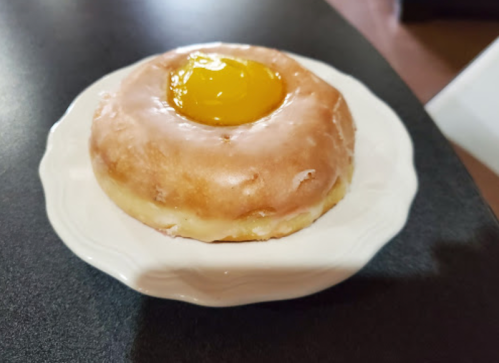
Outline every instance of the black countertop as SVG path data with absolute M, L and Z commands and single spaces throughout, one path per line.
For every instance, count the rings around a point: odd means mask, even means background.
M 322 0 L 308 0 L 124 1 L 112 0 L 36 1 L 0 1 L 0 331 L 0 362 L 331 362 L 499 362 L 499 226 L 457 157 L 418 101 L 374 48 Z M 70 252 L 52 230 L 46 215 L 44 197 L 37 170 L 51 125 L 58 120 L 74 97 L 85 87 L 108 72 L 150 55 L 182 45 L 216 40 L 267 45 L 320 59 L 359 79 L 395 109 L 405 123 L 413 139 L 420 187 L 406 227 L 358 274 L 346 282 L 318 294 L 295 300 L 221 309 L 208 308 L 143 296 L 85 263 Z

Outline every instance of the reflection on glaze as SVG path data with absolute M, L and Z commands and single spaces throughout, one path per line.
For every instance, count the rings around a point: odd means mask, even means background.
M 234 44 L 185 50 L 181 49 L 166 53 L 137 68 L 124 79 L 119 90 L 108 98 L 104 99 L 94 120 L 91 146 L 102 154 L 103 170 L 113 170 L 113 176 L 129 190 L 137 191 L 137 202 L 144 201 L 153 203 L 159 209 L 148 207 L 156 228 L 169 229 L 176 224 L 180 235 L 191 224 L 196 225 L 196 239 L 217 240 L 237 234 L 233 220 L 246 216 L 266 218 L 267 225 L 253 232 L 258 239 L 265 239 L 277 228 L 286 234 L 285 221 L 307 212 L 312 220 L 318 218 L 323 210 L 324 198 L 338 180 L 347 183 L 352 157 L 355 129 L 346 104 L 338 91 L 302 67 L 293 59 L 277 51 L 258 47 L 241 47 Z M 178 112 L 171 101 L 165 98 L 173 74 L 190 62 L 189 56 L 197 52 L 229 59 L 242 59 L 261 64 L 279 73 L 285 86 L 283 99 L 276 109 L 252 122 L 239 125 L 219 127 L 194 121 Z

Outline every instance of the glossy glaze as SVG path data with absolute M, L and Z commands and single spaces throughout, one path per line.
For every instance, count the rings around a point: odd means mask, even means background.
M 199 52 L 195 52 L 189 56 L 187 63 L 171 73 L 167 100 L 176 110 L 180 114 L 194 121 L 213 126 L 235 126 L 255 121 L 260 119 L 276 109 L 283 101 L 286 93 L 284 83 L 280 74 L 261 63 L 245 59 L 224 56 L 212 53 L 206 54 Z
M 151 219 L 145 209 L 133 212 L 134 216 L 149 225 L 170 231 L 172 227 L 198 219 L 216 226 L 207 228 L 206 236 L 197 227 L 195 238 L 207 241 L 223 239 L 234 235 L 235 221 L 249 217 L 255 218 L 263 213 L 265 217 L 272 217 L 272 222 L 257 237 L 264 239 L 271 237 L 275 224 L 303 213 L 313 213 L 315 220 L 323 213 L 320 205 L 339 179 L 347 185 L 354 145 L 354 125 L 346 102 L 338 91 L 287 55 L 274 49 L 252 46 L 215 43 L 182 48 L 166 53 L 139 67 L 124 80 L 119 90 L 105 97 L 94 118 L 90 147 L 95 172 L 104 179 L 108 176 L 135 197 L 160 209 L 157 218 Z M 262 63 L 280 73 L 286 85 L 285 101 L 273 112 L 255 122 L 232 127 L 221 127 L 202 124 L 181 116 L 164 98 L 164 90 L 170 86 L 170 74 L 185 64 L 192 53 L 199 51 L 246 59 Z M 313 177 L 302 178 L 304 171 L 312 170 Z

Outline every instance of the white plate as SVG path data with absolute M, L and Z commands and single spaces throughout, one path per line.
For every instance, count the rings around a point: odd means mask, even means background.
M 321 62 L 292 54 L 295 59 L 341 91 L 349 104 L 357 127 L 355 155 L 355 170 L 350 191 L 340 203 L 310 227 L 284 238 L 261 242 L 208 244 L 188 239 L 167 237 L 131 218 L 112 203 L 100 188 L 93 175 L 88 150 L 88 144 L 92 115 L 99 101 L 99 93 L 116 89 L 124 77 L 141 62 L 114 72 L 91 85 L 74 101 L 60 121 L 54 125 L 49 134 L 47 149 L 40 166 L 40 173 L 45 193 L 49 219 L 58 235 L 73 252 L 87 262 L 141 293 L 159 297 L 180 300 L 207 306 L 232 306 L 264 301 L 294 298 L 313 293 L 341 282 L 361 269 L 404 225 L 417 188 L 417 179 L 413 163 L 412 143 L 406 130 L 395 113 L 358 81 Z

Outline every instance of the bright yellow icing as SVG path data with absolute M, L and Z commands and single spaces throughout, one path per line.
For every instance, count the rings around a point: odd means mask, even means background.
M 285 87 L 280 75 L 263 64 L 259 62 L 215 54 L 196 53 L 191 54 L 186 64 L 172 72 L 168 94 L 169 103 L 182 115 L 196 122 L 216 126 L 235 126 L 255 121 L 272 112 L 283 102 L 285 95 Z

